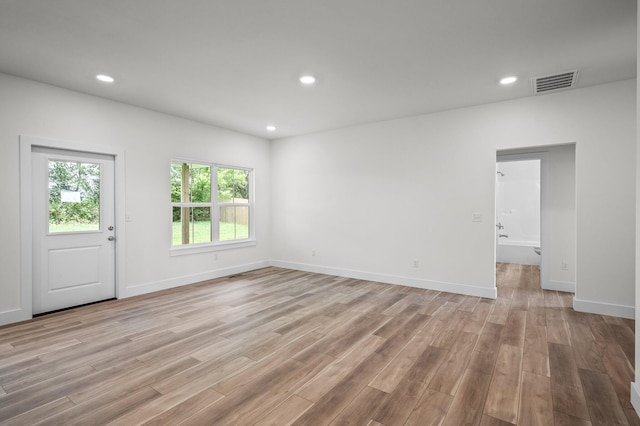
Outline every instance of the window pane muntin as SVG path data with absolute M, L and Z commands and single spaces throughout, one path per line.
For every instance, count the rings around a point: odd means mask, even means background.
M 199 203 L 209 203 L 211 200 L 211 165 L 191 164 L 190 173 L 190 202 Z
M 182 177 L 181 173 L 182 167 L 182 163 L 178 163 L 172 162 L 171 167 L 171 203 L 181 203 L 182 185 Z
M 217 177 L 218 189 L 217 198 L 219 203 L 238 202 L 244 202 L 248 203 L 249 199 L 249 171 L 245 169 L 241 169 L 226 167 L 218 167 L 217 172 Z
M 175 246 L 190 244 L 195 244 L 208 243 L 212 241 L 211 230 L 211 206 L 201 207 L 174 207 L 172 209 L 173 226 L 172 224 L 172 245 Z M 187 216 L 186 220 L 182 221 L 185 214 Z M 186 233 L 182 231 L 184 226 L 185 228 Z
M 185 203 L 194 202 L 207 203 L 211 202 L 211 165 L 206 164 L 179 162 L 172 162 L 171 167 L 171 202 L 176 203 Z
M 249 238 L 250 233 L 249 206 L 241 206 L 228 205 L 220 207 L 220 218 L 219 225 L 220 241 L 227 241 L 245 239 Z
M 172 206 L 172 246 L 182 245 L 181 218 L 181 213 L 182 209 L 178 206 Z
M 193 244 L 206 243 L 211 242 L 211 207 L 190 207 L 192 220 L 191 222 L 192 242 Z

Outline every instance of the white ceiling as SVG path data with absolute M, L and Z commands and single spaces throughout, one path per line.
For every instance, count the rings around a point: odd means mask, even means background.
M 0 72 L 19 76 L 267 138 L 282 137 L 532 95 L 531 78 L 574 69 L 579 69 L 577 88 L 636 77 L 636 0 L 177 0 L 0 0 Z M 507 74 L 516 74 L 521 78 L 513 87 L 501 87 L 496 80 Z M 297 78 L 307 72 L 319 79 L 314 87 L 302 87 Z M 117 79 L 111 86 L 95 81 L 96 73 L 109 73 Z M 267 133 L 266 124 L 277 125 L 277 132 Z

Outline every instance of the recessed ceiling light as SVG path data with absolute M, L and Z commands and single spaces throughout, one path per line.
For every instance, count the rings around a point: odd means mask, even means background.
M 111 83 L 115 82 L 114 81 L 114 78 L 108 75 L 104 74 L 98 74 L 97 76 L 96 74 L 96 79 L 102 82 Z
M 270 132 L 274 132 L 276 129 L 277 128 L 273 125 L 267 125 L 266 128 L 266 130 Z
M 515 83 L 517 81 L 517 77 L 515 76 L 508 76 L 503 78 L 498 82 L 503 85 L 507 85 Z
M 314 76 L 310 75 L 305 75 L 300 77 L 300 82 L 306 85 L 310 85 L 315 83 L 316 82 L 316 78 Z

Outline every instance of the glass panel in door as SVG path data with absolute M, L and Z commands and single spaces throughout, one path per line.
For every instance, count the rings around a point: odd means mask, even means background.
M 49 218 L 48 233 L 84 232 L 100 230 L 100 164 L 55 160 L 49 160 L 48 164 L 49 182 L 49 199 L 48 204 Z

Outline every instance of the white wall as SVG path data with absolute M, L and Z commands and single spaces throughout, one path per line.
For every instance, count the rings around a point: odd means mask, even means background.
M 635 79 L 606 85 L 366 125 L 274 141 L 272 147 L 273 257 L 279 265 L 350 275 L 483 295 L 494 293 L 494 188 L 496 151 L 576 142 L 576 305 L 578 309 L 627 316 L 633 315 L 635 230 Z M 483 222 L 472 222 L 472 213 L 482 213 Z M 560 266 L 556 258 L 551 265 Z
M 269 141 L 74 92 L 22 79 L 0 74 L 0 157 L 6 161 L 0 171 L 0 198 L 3 204 L 0 234 L 4 237 L 0 250 L 0 324 L 28 314 L 20 311 L 19 202 L 19 135 L 28 135 L 86 144 L 90 146 L 109 146 L 124 150 L 126 159 L 125 194 L 126 211 L 132 220 L 126 224 L 126 255 L 124 296 L 192 282 L 202 279 L 267 265 L 270 251 L 270 172 Z M 181 256 L 170 256 L 171 221 L 169 199 L 169 164 L 173 157 L 216 162 L 254 168 L 256 178 L 257 246 L 218 252 L 217 261 L 213 252 Z
M 548 201 L 550 221 L 549 226 L 551 252 L 549 270 L 549 288 L 567 291 L 575 291 L 576 258 L 576 192 L 575 169 L 575 144 L 551 147 L 547 149 L 548 154 L 549 196 Z M 566 263 L 566 269 L 562 268 L 562 262 Z
M 0 157 L 8 160 L 0 173 L 0 196 L 3 201 L 1 228 L 4 243 L 0 247 L 0 323 L 20 307 L 18 135 L 23 134 L 124 149 L 126 153 L 126 210 L 133 220 L 126 225 L 126 295 L 187 283 L 206 277 L 273 263 L 279 265 L 441 289 L 490 297 L 495 296 L 494 277 L 494 185 L 496 152 L 576 142 L 576 308 L 629 317 L 633 315 L 635 255 L 635 80 L 379 123 L 275 141 L 271 145 L 265 140 L 5 75 L 0 75 Z M 255 167 L 257 184 L 258 246 L 221 252 L 217 261 L 212 253 L 173 257 L 169 256 L 168 207 L 168 163 L 175 156 Z M 567 273 L 558 270 L 560 257 L 553 256 L 551 275 L 559 278 Z M 471 221 L 474 213 L 482 214 L 482 222 Z
M 636 255 L 635 259 L 636 271 L 640 270 L 640 171 L 640 87 L 636 86 L 636 103 L 637 107 L 636 114 L 636 202 L 635 210 L 636 226 L 635 238 L 636 236 Z M 640 274 L 636 273 L 635 282 L 635 336 L 635 359 L 634 366 L 640 366 L 640 339 L 637 337 L 640 333 Z M 631 384 L 630 398 L 636 412 L 640 415 L 640 368 L 635 368 L 635 380 Z M 640 58 L 640 27 L 638 27 L 637 46 L 637 58 Z M 638 21 L 640 21 L 640 8 L 638 8 Z M 637 66 L 640 72 L 640 62 Z

